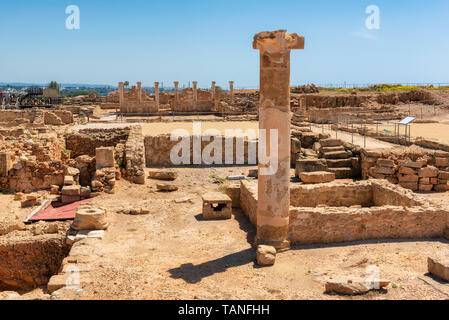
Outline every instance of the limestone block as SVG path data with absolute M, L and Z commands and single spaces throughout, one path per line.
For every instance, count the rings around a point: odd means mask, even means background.
M 430 184 L 424 184 L 420 183 L 419 186 L 419 191 L 430 191 L 432 190 L 434 185 Z
M 203 202 L 203 207 L 202 214 L 204 219 L 230 219 L 232 216 L 232 202 L 231 198 L 227 195 L 221 193 L 215 192 L 205 194 L 202 198 Z
M 439 171 L 438 178 L 442 180 L 449 180 L 449 172 L 443 171 Z
M 377 161 L 377 166 L 384 167 L 389 167 L 393 168 L 395 166 L 395 162 L 394 161 L 389 159 L 385 159 L 379 158 Z
M 263 245 L 259 245 L 257 248 L 256 259 L 257 257 L 257 264 L 261 266 L 267 266 L 274 265 L 275 263 L 276 256 L 277 252 L 275 248 L 271 246 Z
M 403 187 L 404 188 L 409 189 L 413 191 L 417 191 L 418 189 L 418 182 L 399 182 L 399 185 Z
M 353 277 L 350 278 L 346 277 L 338 277 L 340 278 L 328 280 L 325 285 L 325 291 L 329 293 L 332 292 L 348 295 L 357 295 L 366 293 L 371 290 L 378 290 L 384 288 L 388 286 L 390 282 L 389 280 L 381 279 L 371 282 L 365 278 Z
M 61 201 L 63 204 L 67 204 L 75 202 L 80 201 L 80 196 L 78 195 L 61 195 Z
M 418 173 L 419 177 L 437 177 L 439 174 L 439 170 L 436 168 L 432 166 L 426 166 L 428 167 L 421 168 Z
M 148 178 L 153 179 L 162 180 L 171 181 L 175 180 L 178 176 L 178 173 L 174 171 L 162 170 L 151 170 L 149 173 L 149 174 Z
M 164 183 L 162 184 L 157 184 L 156 187 L 158 190 L 168 192 L 173 192 L 178 190 L 178 186 L 174 184 Z
M 398 181 L 401 182 L 418 182 L 419 178 L 417 175 L 398 175 Z
M 446 182 L 446 184 L 440 184 L 434 185 L 434 190 L 440 192 L 442 192 L 449 191 L 449 186 Z
M 325 159 L 300 159 L 296 161 L 296 168 L 295 173 L 297 177 L 299 177 L 300 173 L 304 172 L 325 171 L 326 171 L 328 167 Z
M 80 192 L 81 186 L 79 185 L 74 185 L 70 186 L 64 186 L 61 191 L 62 196 L 63 195 L 72 196 L 80 196 Z
M 449 158 L 435 158 L 435 165 L 438 167 L 445 167 L 449 166 Z
M 428 272 L 446 281 L 449 281 L 449 260 L 447 257 L 437 256 L 435 257 L 428 257 Z
M 399 173 L 405 175 L 416 175 L 418 174 L 417 170 L 416 170 L 412 168 L 406 167 L 402 167 L 402 165 L 399 169 Z
M 74 184 L 74 180 L 73 176 L 67 175 L 69 176 L 65 176 L 64 179 L 64 184 L 65 186 L 69 186 Z
M 335 180 L 335 174 L 331 172 L 318 171 L 316 172 L 304 172 L 300 174 L 300 178 L 303 183 L 307 184 L 326 183 L 331 182 Z
M 407 160 L 399 160 L 398 162 L 400 166 L 412 168 L 419 169 L 420 169 L 426 164 L 422 161 L 417 161 L 415 162 Z
M 341 146 L 345 143 L 342 140 L 338 139 L 324 139 L 320 140 L 321 147 L 334 147 Z
M 395 172 L 394 168 L 388 167 L 382 167 L 376 166 L 375 171 L 375 173 L 380 174 L 389 175 L 393 175 Z
M 8 173 L 11 168 L 12 170 L 13 165 L 12 161 L 11 154 L 6 152 L 1 152 L 0 155 L 0 175 L 1 177 L 5 177 L 8 176 Z
M 114 149 L 114 147 L 99 147 L 101 148 L 96 148 L 96 168 L 99 169 L 113 167 L 115 166 Z
M 108 224 L 107 213 L 106 209 L 94 207 L 90 205 L 82 205 L 78 207 L 75 219 L 71 226 L 73 230 L 104 230 L 108 228 Z

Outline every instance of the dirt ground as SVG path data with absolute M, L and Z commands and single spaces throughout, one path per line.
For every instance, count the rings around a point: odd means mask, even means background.
M 422 137 L 425 138 L 438 140 L 442 142 L 449 143 L 449 123 L 411 123 L 410 134 L 412 138 Z M 387 130 L 393 134 L 394 132 L 394 126 L 391 122 L 390 124 L 379 124 L 377 127 L 379 131 Z M 400 135 L 405 135 L 405 126 L 400 129 Z M 368 125 L 367 127 L 373 130 L 376 130 L 376 125 Z
M 67 292 L 58 298 L 93 299 L 345 299 L 448 299 L 449 287 L 427 275 L 427 257 L 438 252 L 449 251 L 449 242 L 443 239 L 363 241 L 352 243 L 293 247 L 290 251 L 279 254 L 274 267 L 262 268 L 255 265 L 255 252 L 252 245 L 256 230 L 239 210 L 235 210 L 233 219 L 225 221 L 204 221 L 201 217 L 201 195 L 207 191 L 224 190 L 220 185 L 214 184 L 211 175 L 222 177 L 232 174 L 246 173 L 250 167 L 234 167 L 230 168 L 178 168 L 179 176 L 175 183 L 180 187 L 179 191 L 171 193 L 156 192 L 156 180 L 148 180 L 145 186 L 134 185 L 122 180 L 118 182 L 118 192 L 114 195 L 103 195 L 94 199 L 94 204 L 107 207 L 111 224 L 103 240 L 95 242 L 94 257 L 89 274 L 81 273 L 82 292 Z M 324 281 L 329 277 L 344 275 L 364 276 L 371 266 L 378 267 L 382 278 L 390 279 L 392 283 L 385 291 L 352 297 L 324 294 Z M 132 216 L 117 213 L 121 206 L 146 206 L 150 211 L 150 215 Z M 447 201 L 447 193 L 431 196 Z
M 240 130 L 244 131 L 250 129 L 254 131 L 257 138 L 258 134 L 259 125 L 258 121 L 230 121 L 224 122 L 222 121 L 218 122 L 204 121 L 200 121 L 202 133 L 212 129 L 217 130 L 224 135 L 226 130 Z M 161 122 L 157 123 L 152 123 L 142 124 L 143 134 L 145 136 L 155 136 L 170 133 L 178 129 L 187 130 L 191 135 L 193 132 L 193 122 L 168 122 L 166 123 Z

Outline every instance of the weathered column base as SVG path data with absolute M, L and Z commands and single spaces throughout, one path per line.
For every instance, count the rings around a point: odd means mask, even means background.
M 288 240 L 272 240 L 260 239 L 260 238 L 256 236 L 255 239 L 254 245 L 256 246 L 261 245 L 266 245 L 274 247 L 277 251 L 278 252 L 283 252 L 287 251 L 291 249 L 291 242 Z

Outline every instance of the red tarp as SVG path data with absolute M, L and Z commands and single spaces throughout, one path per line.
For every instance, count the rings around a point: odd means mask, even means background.
M 76 211 L 79 205 L 85 203 L 89 203 L 93 200 L 91 199 L 92 198 L 76 202 L 66 205 L 55 207 L 51 204 L 47 207 L 40 210 L 28 219 L 28 221 L 38 221 L 43 220 L 47 221 L 58 220 L 62 220 L 75 219 Z

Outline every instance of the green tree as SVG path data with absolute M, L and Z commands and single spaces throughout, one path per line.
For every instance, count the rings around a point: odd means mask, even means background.
M 124 83 L 124 87 L 127 88 L 128 88 L 129 84 L 129 81 L 125 81 Z
M 60 88 L 59 84 L 55 81 L 51 81 L 48 87 L 48 88 L 55 89 L 56 89 L 56 90 L 59 95 L 60 89 Z

